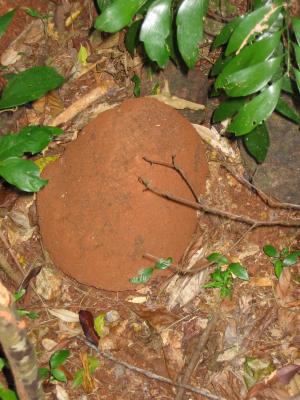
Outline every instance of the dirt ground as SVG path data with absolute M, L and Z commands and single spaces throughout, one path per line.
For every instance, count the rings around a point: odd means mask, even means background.
M 24 317 L 29 337 L 36 350 L 39 367 L 47 367 L 53 353 L 67 348 L 71 354 L 60 368 L 68 378 L 66 383 L 47 379 L 42 383 L 47 399 L 69 400 L 150 400 L 251 399 L 286 400 L 300 392 L 300 287 L 300 264 L 285 268 L 277 280 L 270 258 L 264 254 L 263 247 L 268 244 L 293 251 L 300 249 L 300 233 L 298 228 L 282 225 L 300 217 L 297 208 L 282 207 L 248 187 L 237 144 L 225 142 L 233 157 L 228 157 L 200 139 L 188 121 L 210 127 L 210 115 L 217 102 L 208 99 L 209 68 L 218 55 L 205 47 L 195 71 L 190 77 L 175 77 L 172 69 L 156 79 L 169 80 L 170 94 L 207 105 L 203 112 L 176 111 L 156 100 L 133 100 L 133 74 L 146 76 L 141 56 L 131 57 L 125 50 L 123 32 L 110 36 L 89 31 L 97 12 L 91 0 L 65 1 L 0 1 L 0 14 L 17 5 L 31 7 L 53 17 L 42 21 L 27 16 L 20 8 L 8 32 L 0 41 L 0 61 L 12 73 L 32 66 L 47 64 L 56 68 L 67 79 L 62 87 L 29 105 L 0 114 L 0 134 L 14 132 L 29 124 L 58 124 L 65 133 L 48 146 L 47 151 L 38 157 L 61 156 L 43 172 L 51 182 L 39 196 L 33 195 L 23 194 L 2 183 L 0 193 L 0 279 L 13 294 L 28 275 L 26 294 L 16 305 L 39 316 L 34 319 Z M 232 297 L 221 298 L 219 289 L 204 288 L 216 266 L 207 263 L 206 257 L 214 251 L 226 256 L 231 263 L 240 263 L 247 269 L 250 280 L 233 279 Z M 152 188 L 129 179 L 130 165 L 136 174 L 136 166 L 149 148 L 156 161 L 171 164 L 173 153 L 183 149 L 184 156 L 175 159 L 178 164 L 165 166 L 166 171 L 154 174 L 149 184 L 159 182 L 160 195 L 148 191 Z M 109 234 L 100 253 L 90 243 L 97 226 L 97 200 L 109 224 L 109 207 L 120 205 L 114 217 L 116 222 L 106 230 Z M 166 271 L 154 271 L 152 279 L 144 284 L 135 285 L 127 282 L 142 268 L 153 266 L 160 257 L 174 257 L 173 265 Z M 193 194 L 180 173 L 183 169 L 197 188 L 198 210 L 169 201 L 165 195 L 179 195 L 194 203 Z M 231 8 L 225 10 L 229 17 L 243 13 L 247 6 L 246 2 L 230 2 Z M 218 4 L 212 2 L 207 24 L 220 22 Z M 83 67 L 78 60 L 80 44 L 89 50 L 88 65 Z M 137 238 L 145 235 L 151 236 L 152 250 L 143 247 Z M 129 246 L 138 248 L 138 262 L 126 264 L 127 253 L 136 258 Z M 147 200 L 127 201 L 134 191 L 147 196 Z M 189 141 L 176 131 L 179 125 L 195 137 Z M 57 199 L 64 189 L 73 191 L 68 201 Z M 280 221 L 284 223 L 258 227 L 257 221 Z M 142 81 L 143 96 L 149 95 L 152 85 Z M 107 247 L 115 241 L 113 251 L 120 258 L 108 261 L 111 253 Z M 97 368 L 92 374 L 87 356 L 97 360 Z M 74 378 L 82 370 L 83 382 L 74 388 Z M 97 317 L 99 322 L 99 339 L 94 329 L 92 320 Z M 199 161 L 195 148 L 198 144 L 205 160 Z M 104 183 L 95 193 L 90 182 Z M 135 148 L 128 164 L 127 148 Z M 95 145 L 84 134 L 96 135 Z M 103 146 L 107 158 L 95 152 Z M 52 250 L 48 240 L 55 240 L 58 245 Z M 100 135 L 102 124 L 106 136 L 102 143 Z M 116 182 L 121 182 L 126 190 L 122 194 Z M 113 117 L 121 108 L 125 117 Z M 118 133 L 123 124 L 126 140 Z M 76 229 L 81 220 L 86 224 L 82 230 Z M 147 165 L 146 173 L 158 165 Z M 77 16 L 67 25 L 69 15 Z M 215 208 L 224 211 L 227 215 L 214 212 Z M 144 137 L 152 129 L 153 137 Z M 213 37 L 211 32 L 206 38 L 210 42 Z M 91 102 L 91 92 L 96 95 Z

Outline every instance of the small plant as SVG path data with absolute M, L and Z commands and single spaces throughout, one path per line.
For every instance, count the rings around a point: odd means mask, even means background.
M 37 318 L 38 318 L 39 314 L 33 311 L 29 311 L 22 308 L 17 308 L 17 312 L 20 318 L 25 316 L 33 320 Z M 26 292 L 25 288 L 21 290 L 14 293 L 14 300 L 16 304 L 20 299 L 22 299 Z
M 99 358 L 90 356 L 86 357 L 87 362 L 87 366 L 83 366 L 86 368 L 82 368 L 75 372 L 73 381 L 72 386 L 73 389 L 82 385 L 85 385 L 84 380 L 85 375 L 88 374 L 89 378 L 93 375 L 100 364 L 100 362 Z
M 3 400 L 17 400 L 17 396 L 15 392 L 15 391 L 5 388 L 1 383 L 0 386 L 0 399 Z M 6 365 L 6 360 L 2 358 L 0 358 L 0 373 Z
M 265 254 L 269 257 L 270 257 L 272 263 L 274 267 L 274 271 L 277 278 L 279 279 L 284 267 L 287 267 L 292 266 L 298 263 L 300 255 L 300 250 L 295 251 L 291 251 L 286 247 L 281 250 L 282 251 L 277 250 L 274 246 L 268 244 L 263 247 L 263 250 Z
M 61 350 L 53 353 L 50 358 L 49 363 L 49 368 L 43 367 L 44 368 L 39 368 L 39 375 L 41 379 L 45 380 L 49 380 L 50 382 L 55 381 L 63 382 L 67 382 L 67 378 L 65 372 L 60 368 L 65 362 L 69 356 L 71 351 L 67 350 Z
M 227 297 L 231 297 L 232 293 L 233 283 L 233 278 L 236 277 L 242 280 L 250 280 L 246 269 L 239 263 L 230 263 L 226 257 L 219 253 L 216 252 L 211 254 L 207 257 L 208 261 L 217 265 L 213 273 L 211 273 L 211 281 L 203 286 L 205 288 L 220 288 L 220 296 L 223 298 Z
M 138 276 L 131 278 L 129 281 L 134 284 L 139 284 L 146 283 L 152 277 L 154 270 L 162 270 L 166 269 L 171 265 L 173 261 L 171 257 L 170 257 L 166 259 L 162 258 L 153 265 L 155 266 L 148 267 L 138 272 Z

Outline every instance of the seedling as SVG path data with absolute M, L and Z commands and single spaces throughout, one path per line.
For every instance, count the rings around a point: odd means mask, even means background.
M 65 362 L 69 356 L 71 351 L 67 350 L 59 350 L 61 351 L 57 351 L 52 354 L 49 363 L 49 367 L 51 368 L 42 367 L 44 368 L 39 368 L 39 375 L 41 379 L 46 380 L 52 381 L 67 382 L 67 378 L 65 372 L 60 368 Z
M 22 308 L 17 308 L 17 315 L 18 313 L 19 317 L 23 317 L 25 316 L 33 320 L 37 318 L 39 316 L 37 312 L 31 311 L 26 310 Z M 14 298 L 15 303 L 16 303 L 21 299 L 22 299 L 26 292 L 25 288 L 21 290 L 16 292 L 15 291 Z
M 203 286 L 205 288 L 220 288 L 220 296 L 223 298 L 227 297 L 231 297 L 232 293 L 233 283 L 233 278 L 236 277 L 242 280 L 250 280 L 246 269 L 239 263 L 230 263 L 226 257 L 219 253 L 216 252 L 211 254 L 207 257 L 207 260 L 217 265 L 214 271 L 211 275 L 211 281 Z
M 166 269 L 171 265 L 173 261 L 171 257 L 169 257 L 166 259 L 162 258 L 153 265 L 155 266 L 148 267 L 138 272 L 138 276 L 131 278 L 129 281 L 134 284 L 140 284 L 145 283 L 150 280 L 155 269 L 156 270 L 162 270 Z
M 263 250 L 265 254 L 269 257 L 270 257 L 272 263 L 274 267 L 274 271 L 277 278 L 279 279 L 284 267 L 287 267 L 292 266 L 298 263 L 300 255 L 300 250 L 293 251 L 289 251 L 288 247 L 284 247 L 281 251 L 277 250 L 274 246 L 268 244 L 263 247 Z

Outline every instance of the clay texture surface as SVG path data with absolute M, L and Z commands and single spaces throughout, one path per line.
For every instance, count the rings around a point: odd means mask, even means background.
M 66 273 L 82 283 L 108 290 L 125 290 L 134 288 L 128 279 L 137 275 L 138 271 L 152 263 L 142 257 L 145 251 L 159 257 L 172 257 L 176 262 L 180 259 L 193 234 L 197 223 L 196 211 L 164 199 L 148 191 L 137 181 L 140 175 L 162 190 L 193 200 L 191 193 L 175 171 L 161 166 L 151 165 L 143 160 L 144 156 L 157 160 L 171 162 L 171 156 L 175 153 L 177 163 L 184 169 L 199 193 L 203 192 L 207 170 L 204 148 L 198 135 L 190 123 L 175 110 L 153 99 L 141 98 L 128 100 L 118 107 L 103 113 L 89 123 L 76 141 L 67 145 L 65 152 L 59 160 L 47 167 L 44 175 L 49 179 L 49 183 L 38 195 L 38 210 L 40 227 L 44 245 L 56 265 Z

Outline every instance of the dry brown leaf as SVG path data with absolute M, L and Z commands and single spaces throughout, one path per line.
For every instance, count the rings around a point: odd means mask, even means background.
M 82 385 L 85 392 L 86 393 L 90 393 L 94 390 L 95 384 L 94 385 L 94 380 L 90 373 L 88 356 L 87 353 L 80 353 L 80 358 L 82 363 L 83 369 L 83 380 Z

